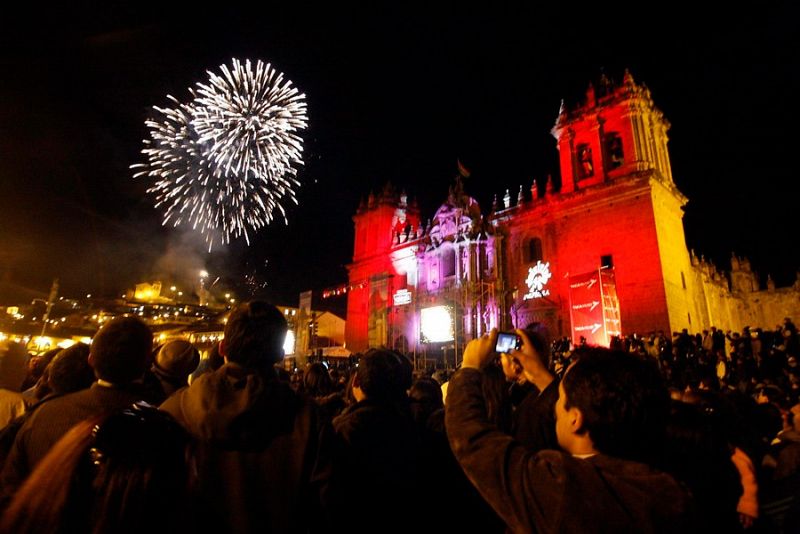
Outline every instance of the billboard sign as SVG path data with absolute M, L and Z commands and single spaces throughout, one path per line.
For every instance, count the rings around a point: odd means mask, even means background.
M 610 336 L 620 336 L 619 304 L 616 293 L 615 279 L 613 269 L 600 269 L 600 270 L 573 276 L 569 278 L 570 310 L 573 342 L 577 344 L 581 337 L 585 338 L 587 344 L 593 345 L 610 346 Z
M 412 301 L 412 295 L 408 289 L 399 289 L 394 293 L 393 298 L 393 302 L 394 306 L 398 306 L 410 304 Z

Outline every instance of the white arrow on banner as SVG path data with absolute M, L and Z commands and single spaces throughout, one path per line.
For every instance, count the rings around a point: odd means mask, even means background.
M 580 331 L 591 330 L 592 335 L 593 334 L 602 327 L 602 325 L 597 323 L 596 323 L 592 325 L 591 325 L 575 327 L 575 331 Z
M 589 308 L 589 311 L 593 311 L 600 303 L 599 301 L 593 301 L 590 303 L 586 303 L 573 305 L 572 308 L 576 310 L 580 309 Z

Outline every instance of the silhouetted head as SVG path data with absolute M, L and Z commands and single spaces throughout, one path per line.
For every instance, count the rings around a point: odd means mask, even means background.
M 387 349 L 369 349 L 360 358 L 353 386 L 358 386 L 369 399 L 376 400 L 394 401 L 406 398 L 406 392 L 411 386 L 413 378 L 413 370 L 412 366 L 406 357 L 395 351 Z
M 62 350 L 53 358 L 48 370 L 48 384 L 53 394 L 65 394 L 90 387 L 95 377 L 94 372 L 88 361 L 90 347 L 82 343 L 77 343 L 67 348 Z
M 146 369 L 150 366 L 153 341 L 152 333 L 148 326 L 138 318 L 132 317 L 118 317 L 105 324 L 96 334 L 91 344 L 89 362 L 98 378 L 116 384 L 124 384 L 129 383 L 142 377 Z
M 577 407 L 584 418 L 580 433 L 588 433 L 596 450 L 602 453 L 623 458 L 639 459 L 648 454 L 663 435 L 664 428 L 669 412 L 669 396 L 657 368 L 649 362 L 621 351 L 614 351 L 599 347 L 588 347 L 577 350 L 577 361 L 569 368 L 562 381 L 566 408 Z
M 224 331 L 224 338 L 220 345 L 220 351 L 229 361 L 234 362 L 246 367 L 259 368 L 271 366 L 284 358 L 283 348 L 288 328 L 284 315 L 274 306 L 262 301 L 253 301 L 241 304 L 234 309 L 230 315 Z
M 307 395 L 314 397 L 318 397 L 327 395 L 333 392 L 334 388 L 333 382 L 326 367 L 321 363 L 316 362 L 309 365 L 304 372 L 303 379 L 304 390 Z
M 161 346 L 155 356 L 154 369 L 157 373 L 162 374 L 168 377 L 179 379 L 185 381 L 190 374 L 194 372 L 198 365 L 200 360 L 200 355 L 198 350 L 188 341 L 181 339 L 176 339 L 167 342 Z

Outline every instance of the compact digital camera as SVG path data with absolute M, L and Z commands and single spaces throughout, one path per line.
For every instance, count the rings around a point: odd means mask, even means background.
M 516 332 L 499 332 L 497 338 L 495 349 L 496 353 L 508 353 L 520 349 L 522 345 L 522 339 Z

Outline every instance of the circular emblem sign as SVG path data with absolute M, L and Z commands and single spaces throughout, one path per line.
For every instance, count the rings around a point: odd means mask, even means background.
M 530 268 L 525 282 L 530 292 L 523 296 L 524 301 L 525 300 L 547 296 L 551 293 L 545 287 L 552 275 L 549 269 L 549 263 L 543 263 L 539 260 L 536 265 Z

